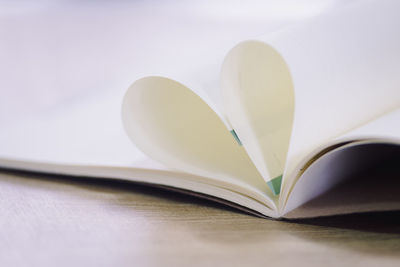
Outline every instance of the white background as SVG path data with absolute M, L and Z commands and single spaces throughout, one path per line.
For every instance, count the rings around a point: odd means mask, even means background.
M 4 125 L 38 113 L 46 113 L 60 106 L 72 104 L 101 91 L 108 90 L 116 90 L 122 92 L 134 81 L 142 76 L 161 73 L 196 73 L 197 69 L 209 66 L 213 68 L 216 78 L 224 56 L 231 47 L 241 40 L 259 36 L 293 23 L 297 23 L 330 11 L 340 6 L 342 1 L 328 0 L 324 1 L 314 0 L 293 1 L 283 1 L 0 1 L 0 123 Z

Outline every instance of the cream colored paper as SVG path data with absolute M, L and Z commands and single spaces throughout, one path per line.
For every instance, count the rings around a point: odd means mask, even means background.
M 400 5 L 395 1 L 365 1 L 326 17 L 241 44 L 256 44 L 267 53 L 266 60 L 273 54 L 274 61 L 263 64 L 255 57 L 243 66 L 248 70 L 255 66 L 268 66 L 270 72 L 276 63 L 278 72 L 265 73 L 275 79 L 266 87 L 283 86 L 271 95 L 261 94 L 244 103 L 237 102 L 240 112 L 234 110 L 235 103 L 224 94 L 220 94 L 215 77 L 215 61 L 210 69 L 194 74 L 166 78 L 150 77 L 136 82 L 126 96 L 123 111 L 124 124 L 129 136 L 144 151 L 169 167 L 149 159 L 129 141 L 119 120 L 122 94 L 110 93 L 72 107 L 11 127 L 0 133 L 0 166 L 19 169 L 75 175 L 109 177 L 172 186 L 220 197 L 272 217 L 280 216 L 330 188 L 334 183 L 319 180 L 320 186 L 317 193 L 299 189 L 308 187 L 301 185 L 321 178 L 316 174 L 296 185 L 301 169 L 323 149 L 344 137 L 349 142 L 363 136 L 384 138 L 398 137 L 396 131 L 386 131 L 394 122 L 366 129 L 360 127 L 395 109 L 400 105 L 400 79 L 398 73 L 400 60 L 397 10 Z M 222 71 L 222 83 L 228 86 L 243 73 L 237 73 L 243 63 L 227 60 Z M 284 170 L 283 190 L 278 204 L 264 183 Z M 283 129 L 283 134 L 264 134 L 263 120 L 275 115 L 270 121 L 272 129 Z M 271 109 L 274 99 L 269 99 L 263 108 L 263 97 L 275 95 L 283 105 Z M 240 148 L 229 132 L 233 125 L 244 145 Z M 309 172 L 325 169 L 316 160 Z M 250 77 L 247 84 L 271 81 Z M 243 95 L 233 91 L 230 96 L 240 100 Z M 241 49 L 240 44 L 228 55 L 228 59 Z M 250 102 L 257 100 L 256 111 L 252 111 Z M 220 106 L 221 95 L 226 101 L 225 108 Z M 326 154 L 319 157 L 321 161 L 328 159 L 330 154 Z M 236 64 L 233 73 L 225 70 Z M 169 101 L 169 96 L 174 96 L 177 102 Z M 170 72 L 178 72 L 178 65 Z M 391 144 L 396 144 L 396 140 L 390 139 Z M 276 162 L 270 161 L 277 154 Z M 376 129 L 382 129 L 377 137 Z M 291 190 L 296 193 L 290 198 Z
M 264 51 L 275 51 L 280 54 L 287 66 L 290 74 L 295 94 L 295 115 L 283 180 L 283 189 L 280 196 L 280 203 L 284 204 L 290 192 L 291 187 L 302 167 L 301 162 L 311 152 L 335 138 L 399 106 L 400 102 L 400 77 L 397 72 L 400 68 L 400 36 L 397 31 L 400 26 L 397 11 L 400 7 L 399 1 L 362 1 L 347 9 L 313 21 L 305 25 L 297 26 L 257 39 L 264 43 Z M 230 84 L 238 79 L 243 71 L 252 67 L 238 59 L 235 63 L 238 70 L 222 77 L 224 83 Z M 233 49 L 228 57 L 246 58 L 246 53 L 245 42 Z M 262 59 L 253 59 L 253 66 L 259 66 Z M 272 71 L 264 75 L 277 76 Z M 274 147 L 264 147 L 265 153 Z M 286 81 L 282 81 L 278 86 L 282 86 Z M 227 68 L 232 68 L 229 62 Z

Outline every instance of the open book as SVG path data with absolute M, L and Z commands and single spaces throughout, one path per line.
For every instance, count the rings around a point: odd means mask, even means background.
M 152 184 L 199 195 L 237 206 L 264 216 L 294 218 L 371 211 L 400 209 L 397 178 L 400 161 L 400 19 L 398 15 L 400 4 L 395 1 L 364 1 L 344 10 L 252 40 L 237 44 L 227 55 L 222 65 L 219 86 L 207 86 L 191 78 L 175 80 L 159 76 L 146 77 L 134 82 L 123 97 L 108 92 L 74 106 L 6 127 L 0 134 L 0 167 L 7 168 L 79 176 L 113 178 Z M 369 171 L 373 166 L 381 166 L 381 172 Z

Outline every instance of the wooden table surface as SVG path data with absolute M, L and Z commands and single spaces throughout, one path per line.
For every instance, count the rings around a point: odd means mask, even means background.
M 0 266 L 185 266 L 189 265 L 268 266 L 400 266 L 400 212 L 382 213 L 342 216 L 294 222 L 276 221 L 258 218 L 213 202 L 178 193 L 126 182 L 94 179 L 73 178 L 5 171 L 0 171 Z

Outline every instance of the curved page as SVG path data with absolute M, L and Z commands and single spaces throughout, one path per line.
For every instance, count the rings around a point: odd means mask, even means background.
M 298 180 L 291 192 L 284 211 L 279 215 L 291 218 L 312 217 L 362 212 L 396 210 L 400 209 L 400 197 L 398 193 L 400 169 L 398 163 L 400 159 L 400 140 L 375 139 L 349 143 L 335 148 L 316 159 L 305 171 Z
M 282 213 L 286 214 L 316 197 L 323 194 L 347 178 L 356 170 L 366 172 L 374 162 L 383 160 L 389 155 L 395 156 L 399 159 L 400 137 L 400 109 L 396 109 L 376 119 L 337 138 L 333 141 L 323 147 L 316 150 L 316 154 L 321 151 L 327 151 L 319 156 L 312 153 L 304 159 L 303 163 L 298 167 L 306 170 L 298 178 L 290 190 L 289 198 L 285 203 L 281 203 L 283 209 Z M 380 189 L 375 190 L 377 194 L 383 193 L 387 187 L 386 182 L 387 177 L 382 173 L 375 182 Z M 357 203 L 350 203 L 353 208 L 353 213 L 357 207 Z M 364 187 L 363 181 L 359 181 L 358 185 L 360 189 Z M 358 194 L 358 200 L 363 199 L 368 197 Z M 331 212 L 337 212 L 337 209 L 332 209 Z M 325 216 L 329 211 L 324 211 Z M 393 154 L 397 151 L 397 155 Z
M 273 208 L 275 204 L 264 195 L 257 195 L 253 198 L 248 196 L 255 192 L 246 189 L 235 183 L 224 182 L 212 177 L 204 177 L 173 170 L 148 158 L 131 142 L 124 132 L 120 119 L 120 112 L 122 95 L 108 92 L 95 98 L 91 97 L 74 106 L 70 106 L 42 116 L 34 117 L 3 129 L 0 133 L 0 167 L 23 170 L 68 175 L 101 178 L 112 178 L 170 186 L 206 194 L 227 200 L 269 216 L 274 216 L 269 206 Z
M 124 98 L 122 110 L 122 117 L 125 129 L 131 140 L 145 153 L 153 159 L 166 165 L 183 171 L 201 176 L 212 177 L 222 183 L 233 184 L 248 191 L 250 197 L 264 199 L 270 194 L 267 186 L 242 147 L 238 145 L 218 115 L 199 96 L 184 85 L 175 81 L 161 77 L 148 77 L 137 81 L 129 88 Z M 269 205 L 274 206 L 272 199 Z
M 400 77 L 398 73 L 400 66 L 400 38 L 398 31 L 400 24 L 398 13 L 400 6 L 399 1 L 362 1 L 345 10 L 321 17 L 309 23 L 278 32 L 277 33 L 257 39 L 264 44 L 266 50 L 272 50 L 279 54 L 287 65 L 287 69 L 281 67 L 282 63 L 278 62 L 276 68 L 282 70 L 278 74 L 267 69 L 266 76 L 287 77 L 278 81 L 277 85 L 285 96 L 293 83 L 295 97 L 295 110 L 289 148 L 285 167 L 280 201 L 284 203 L 300 169 L 296 168 L 307 155 L 333 139 L 399 106 L 400 102 Z M 246 66 L 246 61 L 234 61 L 229 64 L 243 64 L 238 66 L 224 65 L 224 68 L 244 69 L 268 64 L 267 60 L 275 62 L 274 57 L 261 57 L 253 59 L 252 66 Z M 241 76 L 233 71 L 232 75 L 222 76 L 223 83 L 232 84 Z M 289 123 L 288 116 L 282 116 L 282 124 Z M 265 146 L 263 153 L 267 154 L 273 146 Z M 245 53 L 234 48 L 231 53 Z M 242 87 L 241 91 L 245 92 L 251 87 Z M 260 113 L 267 112 L 269 107 L 265 107 Z M 275 115 L 278 119 L 282 115 L 275 111 Z M 240 86 L 248 86 L 252 82 L 247 82 Z M 288 105 L 292 101 L 290 97 L 286 100 Z M 270 162 L 265 158 L 267 169 Z M 253 40 L 241 45 L 253 43 Z M 227 119 L 234 120 L 233 116 Z M 250 108 L 245 108 L 250 113 Z M 267 105 L 269 100 L 265 99 Z

